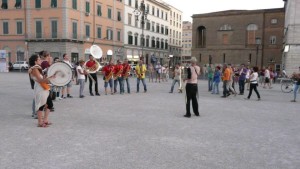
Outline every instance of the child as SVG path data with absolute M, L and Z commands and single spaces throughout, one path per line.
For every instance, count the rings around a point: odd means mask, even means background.
M 80 59 L 79 64 L 76 69 L 77 71 L 78 78 L 78 82 L 80 86 L 79 95 L 80 98 L 83 98 L 84 97 L 83 92 L 84 87 L 85 83 L 85 75 L 87 75 L 87 72 L 82 68 L 85 62 L 82 59 L 81 61 Z

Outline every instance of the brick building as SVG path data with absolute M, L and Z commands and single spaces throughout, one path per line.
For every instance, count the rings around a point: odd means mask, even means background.
M 284 18 L 284 8 L 279 8 L 277 9 L 247 10 L 233 10 L 217 12 L 205 14 L 197 14 L 193 15 L 193 38 L 192 55 L 197 57 L 201 65 L 211 63 L 215 64 L 228 63 L 239 64 L 243 63 L 252 65 L 256 65 L 260 67 L 270 65 L 280 71 L 282 60 L 282 44 L 283 40 Z
M 123 45 L 123 15 L 124 3 L 120 0 L 115 0 L 111 1 L 103 0 L 95 0 L 91 1 L 85 0 L 37 0 L 33 1 L 23 0 L 3 0 L 1 5 L 0 14 L 0 49 L 7 50 L 9 61 L 14 62 L 20 60 L 27 60 L 31 54 L 44 50 L 48 50 L 53 57 L 62 57 L 63 52 L 70 55 L 73 63 L 80 58 L 89 53 L 89 49 L 92 44 L 98 45 L 102 48 L 105 59 L 107 50 L 112 50 L 115 58 L 123 53 L 118 53 Z

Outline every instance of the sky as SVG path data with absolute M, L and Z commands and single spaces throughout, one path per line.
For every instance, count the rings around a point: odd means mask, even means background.
M 200 14 L 214 12 L 228 10 L 235 10 L 239 9 L 244 10 L 263 9 L 276 8 L 280 8 L 284 7 L 284 3 L 283 0 L 163 0 L 167 3 L 182 11 L 183 13 L 183 21 L 192 21 L 191 15 L 196 14 Z

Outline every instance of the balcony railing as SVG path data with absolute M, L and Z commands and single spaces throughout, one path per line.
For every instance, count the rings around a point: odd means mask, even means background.
M 27 34 L 25 35 L 25 39 L 28 41 L 86 41 L 87 37 L 85 35 L 79 34 L 75 34 L 71 32 L 71 33 L 66 34 L 55 32 L 51 32 L 53 33 L 39 33 Z

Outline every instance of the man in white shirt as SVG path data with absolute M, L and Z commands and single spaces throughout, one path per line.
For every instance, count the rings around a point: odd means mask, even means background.
M 160 80 L 162 71 L 162 67 L 160 63 L 161 62 L 157 62 L 157 65 L 155 66 L 156 74 L 156 81 L 154 82 L 157 82 L 157 77 L 159 80 L 159 84 L 160 82 Z
M 67 87 L 67 96 L 68 98 L 72 98 L 74 97 L 70 95 L 71 88 L 72 86 L 72 81 L 74 80 L 71 80 L 67 85 L 62 88 L 62 94 L 61 98 L 67 98 L 63 95 L 65 94 L 65 90 Z M 73 67 L 70 61 L 69 62 L 69 57 L 66 53 L 64 54 L 63 55 L 63 62 L 69 65 L 73 71 Z

